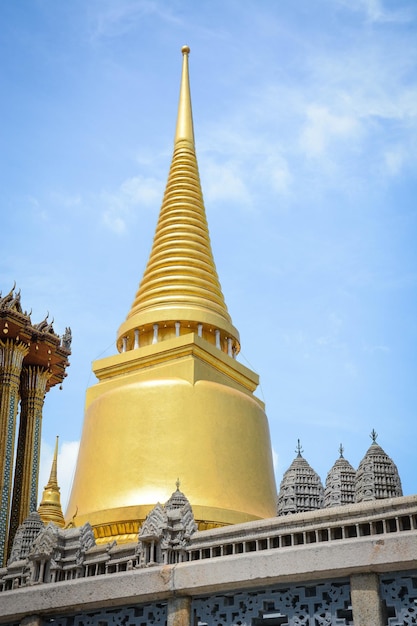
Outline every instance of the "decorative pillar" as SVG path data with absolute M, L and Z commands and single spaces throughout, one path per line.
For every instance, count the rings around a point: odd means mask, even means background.
M 13 469 L 13 460 L 16 424 L 19 396 L 20 377 L 23 361 L 29 349 L 27 345 L 21 342 L 10 339 L 0 342 L 0 470 L 0 565 L 6 565 L 6 552 L 8 537 L 10 501 Z
M 37 509 L 38 480 L 41 438 L 42 412 L 46 390 L 46 386 L 51 374 L 47 369 L 37 366 L 25 366 L 22 368 L 20 389 L 21 397 L 20 422 L 15 468 L 13 495 L 9 533 L 8 552 L 10 554 L 15 533 L 18 527 L 29 515 Z
M 192 622 L 191 617 L 191 597 L 175 597 L 168 600 L 167 613 L 167 626 L 191 626 Z
M 384 626 L 386 622 L 383 616 L 382 604 L 379 593 L 379 579 L 378 574 L 370 573 L 364 574 L 356 574 L 350 576 L 351 594 L 352 610 L 354 623 L 363 626 Z

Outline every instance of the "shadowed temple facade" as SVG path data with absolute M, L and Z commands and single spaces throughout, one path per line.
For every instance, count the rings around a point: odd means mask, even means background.
M 128 314 L 117 332 L 117 354 L 92 363 L 97 382 L 87 390 L 83 431 L 69 503 L 64 517 L 60 501 L 57 439 L 50 477 L 38 506 L 37 497 L 42 408 L 48 388 L 63 381 L 70 356 L 71 330 L 59 338 L 47 320 L 35 326 L 22 308 L 15 287 L 0 299 L 0 453 L 1 482 L 0 550 L 0 623 L 9 626 L 146 626 L 317 626 L 348 625 L 367 626 L 417 624 L 417 497 L 403 495 L 397 467 L 371 432 L 372 442 L 356 470 L 344 457 L 342 445 L 324 483 L 305 458 L 299 440 L 294 459 L 276 488 L 269 431 L 263 403 L 255 396 L 259 376 L 237 361 L 241 343 L 227 308 L 212 253 L 196 157 L 188 68 L 189 48 L 184 45 L 178 110 L 173 156 L 149 260 Z

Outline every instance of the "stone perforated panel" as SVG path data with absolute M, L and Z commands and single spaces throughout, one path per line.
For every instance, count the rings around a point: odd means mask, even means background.
M 382 599 L 386 605 L 388 619 L 387 626 L 408 626 L 417 625 L 417 572 L 412 573 L 400 573 L 390 576 L 382 576 L 380 583 L 381 586 L 380 593 Z
M 353 621 L 350 600 L 350 588 L 348 580 L 340 582 L 324 583 L 315 585 L 276 587 L 270 589 L 202 598 L 193 601 L 193 609 L 196 626 L 346 626 L 353 625 Z
M 151 604 L 142 605 L 95 611 L 89 611 L 71 616 L 56 617 L 53 621 L 53 626 L 165 626 L 167 622 L 167 609 L 166 604 L 160 603 L 153 603 Z

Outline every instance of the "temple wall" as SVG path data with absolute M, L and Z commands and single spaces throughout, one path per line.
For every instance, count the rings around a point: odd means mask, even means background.
M 53 622 L 54 626 L 259 626 L 343 626 L 400 626 L 416 624 L 417 574 L 416 570 L 407 572 L 395 572 L 378 575 L 373 573 L 354 575 L 346 578 L 316 582 L 311 580 L 304 583 L 267 586 L 261 588 L 231 591 L 226 593 L 219 592 L 197 597 L 178 597 L 171 593 L 163 599 L 144 602 L 127 603 L 121 606 L 105 606 L 82 610 L 61 613 L 58 608 L 47 616 L 34 613 L 19 620 L 13 619 L 3 623 L 8 626 L 41 626 Z M 140 588 L 137 599 L 143 595 Z
M 417 624 L 417 503 L 414 495 L 385 501 L 341 507 L 327 511 L 294 515 L 194 533 L 185 548 L 187 559 L 173 564 L 149 563 L 142 567 L 138 557 L 139 543 L 95 545 L 91 528 L 84 527 L 61 530 L 50 524 L 39 537 L 41 541 L 27 557 L 0 570 L 0 624 L 10 626 L 44 626 L 53 622 L 54 626 L 151 626 L 158 624 L 171 626 L 258 626 L 265 621 L 268 626 L 399 626 Z

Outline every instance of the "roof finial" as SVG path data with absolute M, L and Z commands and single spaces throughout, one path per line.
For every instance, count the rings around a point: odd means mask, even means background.
M 176 484 L 176 490 L 179 491 L 180 483 L 180 481 L 178 477 L 175 484 Z
M 183 60 L 178 112 L 175 139 L 175 145 L 180 141 L 188 141 L 194 148 L 194 137 L 192 113 L 188 65 L 188 56 L 190 52 L 190 49 L 187 45 L 182 47 Z
M 343 458 L 343 454 L 344 450 L 342 443 L 341 443 L 339 447 L 340 458 Z
M 58 486 L 57 475 L 57 466 L 58 452 L 58 448 L 59 436 L 56 436 L 55 450 L 54 451 L 53 461 L 50 474 L 49 483 L 51 485 Z
M 298 457 L 301 457 L 302 455 L 303 450 L 300 443 L 300 439 L 298 439 L 297 442 L 297 447 L 295 451 L 296 452 Z
M 373 444 L 376 444 L 376 440 L 378 436 L 378 435 L 375 430 L 376 429 L 373 429 L 370 435 Z

